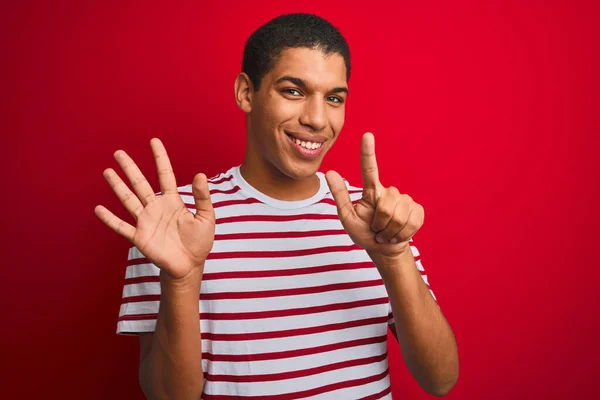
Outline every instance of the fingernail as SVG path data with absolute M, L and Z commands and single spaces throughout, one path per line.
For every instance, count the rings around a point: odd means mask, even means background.
M 388 241 L 392 244 L 397 244 L 398 242 L 397 238 L 393 238 Z
M 375 238 L 375 240 L 379 243 L 383 243 L 386 241 L 380 236 L 376 235 Z

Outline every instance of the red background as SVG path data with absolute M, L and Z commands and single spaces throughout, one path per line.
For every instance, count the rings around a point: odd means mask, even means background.
M 119 168 L 111 155 L 118 148 L 127 150 L 158 189 L 149 140 L 159 136 L 168 148 L 180 186 L 189 183 L 197 171 L 211 176 L 241 162 L 244 151 L 244 116 L 234 103 L 233 82 L 240 69 L 244 41 L 255 28 L 282 12 L 309 11 L 330 19 L 347 36 L 354 59 L 345 129 L 321 169 L 334 168 L 360 186 L 359 145 L 362 132 L 374 131 L 382 182 L 409 194 L 426 208 L 426 223 L 415 239 L 438 300 L 457 337 L 461 364 L 460 378 L 448 399 L 520 399 L 589 398 L 598 391 L 598 265 L 598 156 L 600 127 L 598 113 L 598 2 L 554 1 L 451 1 L 378 3 L 304 2 L 294 5 L 265 2 L 157 3 L 125 1 L 50 2 L 18 1 L 2 5 L 2 189 L 2 265 L 1 398 L 142 399 L 137 381 L 138 339 L 115 335 L 128 244 L 97 220 L 92 209 L 101 203 L 123 217 L 127 214 L 101 176 L 105 167 Z M 410 377 L 394 342 L 389 349 L 394 398 L 429 399 Z

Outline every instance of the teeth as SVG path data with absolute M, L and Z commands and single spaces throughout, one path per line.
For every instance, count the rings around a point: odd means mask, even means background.
M 296 138 L 292 138 L 293 141 L 297 144 L 305 148 L 310 149 L 316 149 L 320 147 L 321 147 L 322 144 L 321 143 L 311 142 L 302 141 Z

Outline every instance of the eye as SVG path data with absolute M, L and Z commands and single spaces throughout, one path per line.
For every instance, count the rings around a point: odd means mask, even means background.
M 284 89 L 283 92 L 288 93 L 295 97 L 301 96 L 302 94 L 298 89 L 292 88 L 287 88 L 289 89 Z
M 327 99 L 332 102 L 337 103 L 343 103 L 343 99 L 337 96 L 329 96 Z

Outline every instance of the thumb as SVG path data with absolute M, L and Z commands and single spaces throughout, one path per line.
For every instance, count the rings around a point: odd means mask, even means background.
M 339 218 L 343 222 L 355 216 L 355 211 L 347 188 L 341 176 L 335 171 L 332 170 L 327 172 L 325 176 L 330 190 L 336 203 Z
M 194 198 L 197 218 L 203 218 L 215 223 L 215 217 L 206 175 L 202 173 L 197 173 L 194 178 L 192 185 L 192 190 Z

